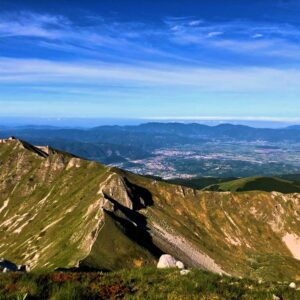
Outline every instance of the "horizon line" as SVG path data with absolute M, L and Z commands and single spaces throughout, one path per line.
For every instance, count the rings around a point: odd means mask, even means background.
M 227 121 L 234 122 L 263 122 L 286 123 L 300 123 L 300 118 L 290 117 L 292 118 L 278 117 L 268 117 L 264 116 L 262 117 L 246 116 L 242 117 L 230 116 L 174 116 L 136 117 L 128 117 L 130 118 L 122 117 L 104 117 L 70 116 L 63 117 L 45 116 L 36 117 L 32 116 L 0 116 L 0 125 L 3 118 L 7 122 L 9 118 L 12 122 L 17 119 L 26 121 L 30 119 L 33 121 L 36 120 L 55 120 L 59 121 L 68 120 L 82 120 L 80 121 L 89 120 L 109 120 L 132 121 L 172 121 L 193 122 L 201 121 L 212 122 L 223 122 Z

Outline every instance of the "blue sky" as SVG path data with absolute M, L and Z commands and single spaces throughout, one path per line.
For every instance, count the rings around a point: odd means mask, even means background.
M 300 122 L 300 18 L 300 1 L 254 1 L 232 0 L 188 1 L 105 1 L 11 1 L 1 0 L 0 15 L 0 117 L 16 116 L 29 117 L 56 117 L 111 118 L 199 120 L 216 119 L 266 120 Z

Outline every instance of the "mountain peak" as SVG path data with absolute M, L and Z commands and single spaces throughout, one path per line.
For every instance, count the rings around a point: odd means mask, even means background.
M 8 143 L 14 141 L 18 140 L 17 139 L 16 137 L 12 136 L 11 137 L 4 139 L 0 139 L 0 143 L 3 144 Z
M 58 150 L 49 146 L 36 146 L 29 143 L 21 139 L 19 139 L 13 136 L 12 136 L 6 139 L 0 139 L 0 144 L 7 145 L 5 146 L 17 145 L 24 149 L 34 153 L 41 157 L 46 158 L 48 157 L 56 154 L 61 155 L 67 157 L 78 157 L 74 155 L 60 150 Z

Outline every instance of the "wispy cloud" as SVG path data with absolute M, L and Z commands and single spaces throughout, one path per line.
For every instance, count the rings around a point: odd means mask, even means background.
M 69 21 L 65 17 L 45 14 L 36 14 L 29 12 L 19 12 L 12 14 L 2 14 L 0 21 L 0 37 L 20 36 L 27 37 L 34 37 L 52 39 L 62 38 L 64 32 L 69 25 Z
M 101 46 L 109 47 L 127 44 L 126 35 L 130 35 L 129 30 L 122 33 L 117 23 L 106 24 L 102 19 L 97 19 L 97 23 L 93 22 L 87 25 L 76 24 L 74 23 L 66 17 L 62 16 L 40 14 L 29 12 L 20 12 L 13 14 L 7 14 L 1 15 L 0 24 L 0 37 L 26 37 L 39 38 L 42 40 L 51 41 L 55 40 L 56 43 L 61 43 L 65 44 L 81 46 L 82 48 L 87 47 L 95 48 Z M 46 42 L 44 45 L 47 46 Z
M 289 24 L 275 24 L 249 21 L 233 20 L 225 22 L 210 22 L 189 17 L 169 17 L 156 24 L 137 22 L 123 22 L 105 19 L 100 16 L 83 16 L 83 24 L 73 21 L 64 16 L 34 13 L 30 12 L 19 12 L 0 15 L 0 38 L 7 38 L 12 37 L 34 39 L 32 47 L 38 47 L 55 51 L 61 51 L 67 53 L 75 53 L 87 57 L 100 57 L 104 59 L 129 60 L 172 60 L 184 63 L 193 63 L 203 61 L 199 49 L 209 49 L 239 53 L 249 56 L 264 57 L 281 57 L 298 61 L 300 48 L 300 29 Z M 216 54 L 212 59 L 219 59 Z
M 182 45 L 192 45 L 207 48 L 222 49 L 233 52 L 246 54 L 250 56 L 274 56 L 299 59 L 299 54 L 300 48 L 299 44 L 300 40 L 300 29 L 289 24 L 277 24 L 246 21 L 248 20 L 238 21 L 236 20 L 224 22 L 200 22 L 194 25 L 193 21 L 187 20 L 173 20 L 167 19 L 166 22 L 172 34 L 170 38 L 175 43 Z
M 134 111 L 137 117 L 143 112 L 148 115 L 188 115 L 191 111 L 196 115 L 229 115 L 233 113 L 255 115 L 267 116 L 270 111 L 279 116 L 286 115 L 297 116 L 297 111 L 292 108 L 298 104 L 300 73 L 300 30 L 296 25 L 245 20 L 234 20 L 220 21 L 202 19 L 198 17 L 168 17 L 153 21 L 126 21 L 115 18 L 105 18 L 100 15 L 83 15 L 78 18 L 59 15 L 34 13 L 29 11 L 4 13 L 0 11 L 0 75 L 1 107 L 7 114 L 14 113 L 19 103 L 27 103 L 19 109 L 29 114 L 32 109 L 29 102 L 35 107 L 36 115 L 40 114 L 42 104 L 47 115 L 50 105 L 54 115 L 60 106 L 62 115 L 69 109 L 78 116 L 84 111 L 96 115 L 100 111 L 106 116 L 116 111 L 120 115 Z M 71 107 L 75 98 L 80 108 Z M 126 101 L 126 105 L 120 109 L 122 101 Z M 288 101 L 288 105 L 283 105 L 284 101 Z M 277 103 L 272 105 L 273 98 Z
M 300 36 L 300 30 L 290 25 L 279 26 L 278 24 L 252 23 L 248 21 L 235 21 L 214 23 L 189 17 L 168 17 L 160 24 L 149 24 L 138 22 L 122 22 L 114 20 L 107 20 L 98 16 L 86 16 L 83 24 L 76 23 L 64 16 L 32 13 L 33 12 L 21 12 L 13 14 L 2 14 L 0 21 L 0 37 L 5 38 L 9 37 L 34 38 L 33 47 L 40 47 L 55 51 L 76 54 L 75 60 L 71 55 L 63 60 L 34 58 L 30 57 L 10 58 L 4 56 L 0 57 L 0 83 L 22 83 L 30 85 L 37 82 L 44 83 L 80 83 L 97 85 L 110 83 L 128 86 L 170 86 L 193 87 L 204 90 L 217 91 L 234 91 L 298 90 L 298 83 L 300 79 L 300 71 L 297 67 L 266 67 L 251 65 L 244 65 L 242 61 L 238 61 L 234 67 L 224 67 L 220 64 L 206 65 L 197 56 L 201 49 L 197 49 L 193 52 L 192 46 L 210 49 L 218 49 L 229 51 L 233 53 L 245 53 L 249 55 L 274 56 L 288 57 L 296 61 L 299 57 L 300 46 L 295 42 Z M 292 36 L 293 40 L 287 40 L 286 36 Z M 212 55 L 211 60 L 217 59 Z
M 252 68 L 206 68 L 183 66 L 177 66 L 162 64 L 152 64 L 132 65 L 116 63 L 101 63 L 97 61 L 69 62 L 55 62 L 47 60 L 11 59 L 2 57 L 0 60 L 0 84 L 21 84 L 36 85 L 37 83 L 60 84 L 83 84 L 93 86 L 109 85 L 113 84 L 121 86 L 144 87 L 191 87 L 206 91 L 254 92 L 275 91 L 299 91 L 300 70 L 292 69 Z
M 207 33 L 207 36 L 210 37 L 218 36 L 223 34 L 223 32 L 214 31 L 212 32 Z

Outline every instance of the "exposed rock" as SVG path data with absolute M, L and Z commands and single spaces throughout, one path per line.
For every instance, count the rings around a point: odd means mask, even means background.
M 132 210 L 134 205 L 131 198 L 128 193 L 128 189 L 122 177 L 117 175 L 115 175 L 110 177 L 110 180 L 107 180 L 105 185 L 102 189 L 103 194 L 105 194 L 107 199 L 119 200 L 118 201 L 119 203 L 120 201 L 122 205 Z
M 297 234 L 291 233 L 286 233 L 283 237 L 282 239 L 283 241 L 294 257 L 295 258 L 299 260 L 300 260 L 300 238 Z
M 164 268 L 175 268 L 176 266 L 176 259 L 172 256 L 168 254 L 165 254 L 161 256 L 157 265 L 157 268 L 161 269 Z
M 176 264 L 177 268 L 180 269 L 184 269 L 184 265 L 181 261 L 177 261 Z
M 0 271 L 2 271 L 4 273 L 9 272 L 13 272 L 18 271 L 18 266 L 13 263 L 9 261 L 2 258 L 0 260 Z
M 289 285 L 290 288 L 295 289 L 296 289 L 296 284 L 293 282 L 292 281 Z
M 71 158 L 66 168 L 68 170 L 74 167 L 76 168 L 80 168 L 81 164 L 80 159 L 78 158 Z
M 272 300 L 280 300 L 284 299 L 280 296 L 273 294 L 272 298 L 274 299 Z
M 26 272 L 27 270 L 27 266 L 25 265 L 18 265 L 17 268 L 18 271 L 21 272 Z
M 190 270 L 184 269 L 183 268 L 180 272 L 181 275 L 186 275 L 190 273 Z
M 0 139 L 0 144 L 3 143 L 3 144 L 9 142 L 9 141 L 13 141 L 17 139 L 13 136 L 12 136 L 6 139 Z
M 176 255 L 180 254 L 180 259 L 187 265 L 194 267 L 199 267 L 202 269 L 216 273 L 221 273 L 228 274 L 218 265 L 217 265 L 213 259 L 198 249 L 189 241 L 183 236 L 177 233 L 171 231 L 168 231 L 157 223 L 152 223 L 152 231 L 163 240 L 163 242 L 169 244 L 169 249 L 175 250 Z

